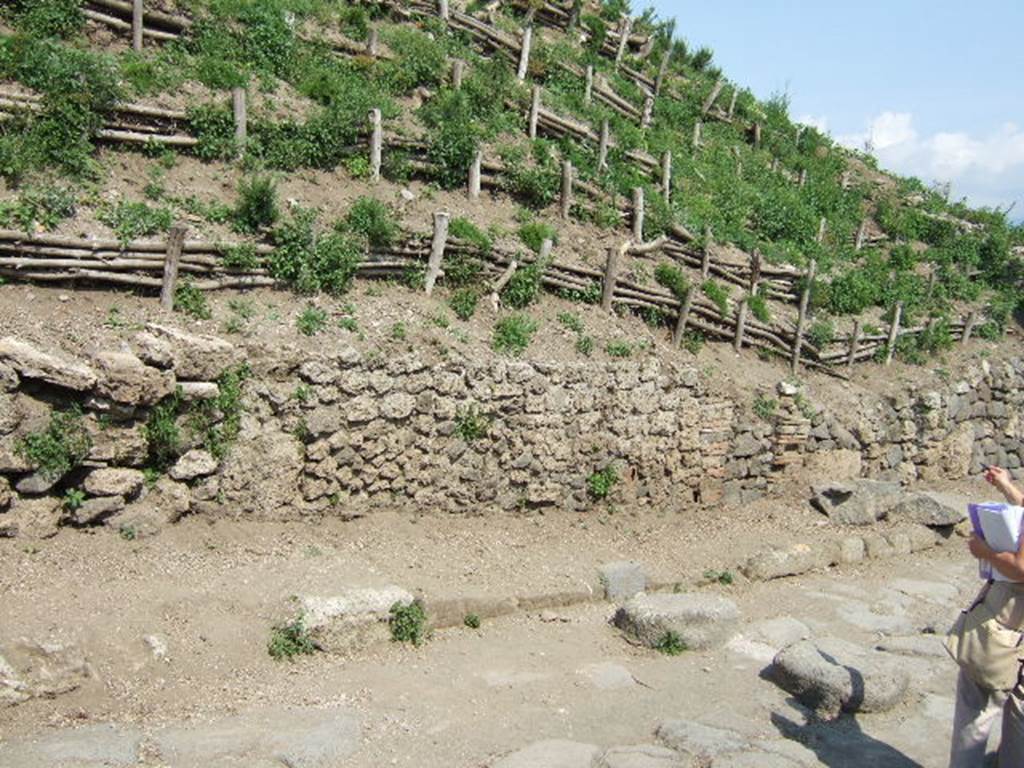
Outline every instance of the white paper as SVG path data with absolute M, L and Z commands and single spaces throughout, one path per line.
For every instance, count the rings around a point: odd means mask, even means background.
M 1021 525 L 1024 518 L 1024 507 L 1001 504 L 977 505 L 976 510 L 985 541 L 996 552 L 1018 552 L 1020 548 L 1021 530 Z M 991 577 L 998 581 L 1013 581 L 1001 573 L 998 569 L 993 567 Z

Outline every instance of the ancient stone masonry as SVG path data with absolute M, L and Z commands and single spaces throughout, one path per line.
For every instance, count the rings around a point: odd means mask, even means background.
M 539 510 L 582 511 L 596 505 L 592 476 L 613 468 L 607 504 L 647 504 L 683 512 L 691 503 L 747 503 L 803 465 L 825 467 L 830 479 L 867 477 L 904 483 L 979 473 L 983 462 L 1019 469 L 1024 451 L 1024 422 L 1020 416 L 1024 362 L 979 363 L 940 391 L 911 389 L 895 398 L 863 397 L 840 413 L 826 411 L 795 386 L 783 382 L 772 395 L 773 411 L 754 416 L 749 405 L 711 393 L 696 368 L 657 360 L 557 364 L 509 360 L 428 362 L 413 353 L 388 358 L 347 348 L 305 357 L 277 350 L 243 350 L 223 340 L 151 324 L 114 352 L 99 349 L 77 358 L 42 350 L 19 339 L 0 339 L 0 534 L 47 535 L 59 524 L 128 526 L 134 536 L 189 512 L 275 519 L 315 514 L 357 516 L 377 508 L 477 514 Z M 76 422 L 88 435 L 87 450 L 68 467 L 46 473 L 25 454 L 25 438 L 47 432 L 57 414 L 81 410 Z M 222 413 L 221 377 L 247 360 L 251 372 L 243 387 L 241 412 Z M 173 452 L 154 473 L 154 416 L 162 411 L 179 430 Z M 208 444 L 233 419 L 237 438 L 220 454 Z M 205 433 L 195 427 L 197 413 L 205 417 Z

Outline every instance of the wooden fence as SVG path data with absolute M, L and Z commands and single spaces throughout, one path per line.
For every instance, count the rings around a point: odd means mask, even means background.
M 921 327 L 900 328 L 900 307 L 886 333 L 862 334 L 859 321 L 853 333 L 817 348 L 804 334 L 808 290 L 803 290 L 799 320 L 795 326 L 786 321 L 764 323 L 748 315 L 748 298 L 780 275 L 757 264 L 747 279 L 748 293 L 725 312 L 693 286 L 681 298 L 662 288 L 644 285 L 623 275 L 621 257 L 631 249 L 629 242 L 608 249 L 604 271 L 545 258 L 540 280 L 545 289 L 574 298 L 600 299 L 607 311 L 619 305 L 636 311 L 654 311 L 673 320 L 672 344 L 679 345 L 687 331 L 697 331 L 710 339 L 731 342 L 738 351 L 747 346 L 808 366 L 841 375 L 841 369 L 884 355 L 885 362 L 890 363 L 899 339 L 926 332 L 933 321 Z M 185 240 L 183 227 L 175 227 L 166 242 L 142 241 L 91 240 L 0 230 L 0 278 L 30 282 L 110 284 L 140 289 L 161 290 L 163 297 L 172 297 L 178 273 L 190 276 L 199 290 L 282 286 L 261 266 L 227 266 L 226 257 L 239 245 Z M 389 246 L 368 248 L 356 271 L 359 278 L 393 279 L 404 277 L 411 270 L 425 270 L 429 289 L 444 272 L 444 259 L 462 255 L 478 260 L 489 288 L 495 295 L 524 264 L 519 254 L 499 249 L 482 250 L 474 244 L 448 237 L 448 214 L 435 214 L 433 234 L 412 234 Z M 679 246 L 665 251 L 664 257 L 691 268 L 698 259 L 707 270 L 707 255 L 696 250 Z M 952 337 L 965 342 L 970 338 L 975 322 L 974 314 L 947 327 Z M 274 252 L 270 245 L 256 245 L 253 252 L 260 261 Z M 542 246 L 542 254 L 552 253 L 549 240 Z

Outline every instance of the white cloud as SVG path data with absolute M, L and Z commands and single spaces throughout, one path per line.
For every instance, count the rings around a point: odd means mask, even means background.
M 928 136 L 921 136 L 914 126 L 912 114 L 887 111 L 878 115 L 870 121 L 864 132 L 836 136 L 837 143 L 857 149 L 869 149 L 878 159 L 881 165 L 902 174 L 917 176 L 924 181 L 952 182 L 955 196 L 967 196 L 974 205 L 1008 205 L 1016 199 L 1024 198 L 1024 131 L 1014 123 L 1007 123 L 987 136 L 977 137 L 961 132 L 941 132 Z

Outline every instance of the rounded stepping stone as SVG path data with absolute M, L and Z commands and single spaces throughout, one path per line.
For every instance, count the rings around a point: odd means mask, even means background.
M 663 642 L 669 633 L 674 633 L 687 649 L 696 650 L 721 646 L 734 630 L 739 617 L 738 608 L 733 601 L 718 596 L 698 594 L 639 594 L 632 598 L 616 612 L 613 621 L 615 625 L 647 646 L 654 648 Z

